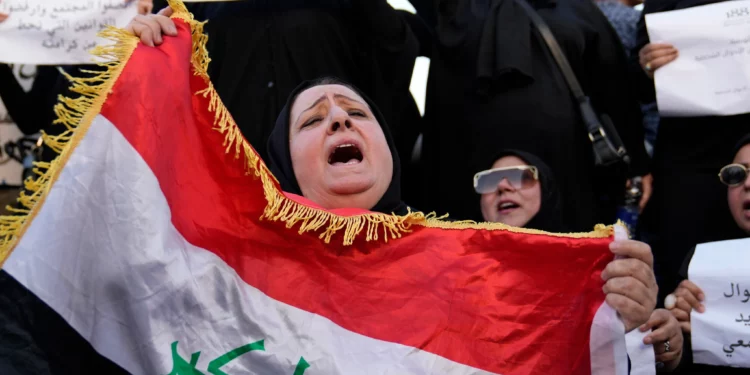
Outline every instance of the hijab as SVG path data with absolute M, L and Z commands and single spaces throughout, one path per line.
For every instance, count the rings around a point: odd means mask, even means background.
M 289 132 L 291 109 L 297 97 L 304 91 L 312 87 L 332 84 L 345 86 L 351 89 L 366 101 L 383 132 L 393 159 L 393 171 L 391 183 L 379 202 L 369 210 L 389 214 L 394 213 L 402 216 L 408 212 L 406 204 L 401 200 L 400 171 L 400 161 L 392 135 L 383 116 L 373 101 L 352 85 L 335 78 L 323 78 L 316 80 L 303 82 L 293 90 L 277 119 L 275 126 L 268 140 L 267 146 L 269 157 L 269 168 L 279 182 L 283 191 L 294 194 L 302 195 L 294 170 L 291 157 L 289 139 Z
M 508 156 L 515 156 L 519 158 L 529 165 L 534 166 L 538 169 L 541 194 L 541 203 L 539 211 L 524 227 L 531 229 L 536 229 L 551 232 L 559 233 L 567 231 L 563 219 L 563 212 L 562 201 L 559 190 L 554 179 L 551 168 L 538 157 L 535 155 L 524 151 L 514 150 L 504 150 L 499 153 L 488 163 L 487 168 L 491 168 L 494 163 L 500 158 Z
M 732 159 L 734 159 L 734 158 L 740 150 L 741 149 L 748 144 L 750 144 L 750 132 L 740 139 L 740 140 L 735 147 L 734 151 L 732 155 Z

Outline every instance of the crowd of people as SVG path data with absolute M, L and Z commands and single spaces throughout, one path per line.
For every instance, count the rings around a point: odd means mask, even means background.
M 206 25 L 211 63 L 209 72 L 216 89 L 245 136 L 267 162 L 285 191 L 298 194 L 325 208 L 355 207 L 400 215 L 409 209 L 450 213 L 452 219 L 496 222 L 553 232 L 588 232 L 598 223 L 613 223 L 632 177 L 642 180 L 641 219 L 633 236 L 640 241 L 617 242 L 612 250 L 631 257 L 614 261 L 605 272 L 607 301 L 620 312 L 629 329 L 653 330 L 644 343 L 653 344 L 659 370 L 693 374 L 733 374 L 744 370 L 693 365 L 690 346 L 690 312 L 704 312 L 702 289 L 687 279 L 686 268 L 696 244 L 750 236 L 750 116 L 660 117 L 655 104 L 654 72 L 678 58 L 679 51 L 667 43 L 649 40 L 643 15 L 716 2 L 709 0 L 647 0 L 642 14 L 633 2 L 622 0 L 411 0 L 417 14 L 394 10 L 385 0 L 246 0 L 189 4 L 189 10 Z M 25 134 L 49 128 L 52 122 L 51 101 L 62 91 L 58 69 L 42 70 L 31 93 L 22 93 L 5 66 L 0 65 L 0 96 Z M 615 163 L 596 163 L 600 154 L 592 142 L 600 136 L 586 127 L 581 101 L 577 100 L 554 52 L 530 14 L 519 2 L 527 2 L 550 29 L 602 125 L 601 137 L 611 137 L 620 157 Z M 126 28 L 148 46 L 157 46 L 176 32 L 165 1 L 139 0 L 140 14 Z M 408 86 L 418 56 L 431 58 L 425 113 L 421 116 Z

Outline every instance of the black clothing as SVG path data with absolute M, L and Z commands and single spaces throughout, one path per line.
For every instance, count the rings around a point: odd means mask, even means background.
M 248 141 L 253 145 L 263 158 L 267 156 L 266 143 L 278 115 L 292 90 L 303 81 L 329 76 L 341 78 L 359 87 L 376 102 L 391 126 L 397 140 L 404 127 L 416 125 L 408 122 L 401 124 L 403 113 L 409 111 L 418 113 L 415 102 L 406 100 L 418 45 L 407 24 L 385 0 L 369 1 L 329 0 L 253 0 L 237 2 L 191 4 L 189 8 L 197 18 L 209 20 L 204 29 L 209 36 L 208 49 L 212 61 L 209 67 L 209 74 L 219 94 Z
M 38 66 L 30 92 L 26 92 L 15 77 L 10 65 L 0 63 L 0 96 L 10 116 L 16 124 L 21 132 L 27 135 L 35 134 L 51 125 L 55 117 L 53 108 L 57 101 L 58 88 L 61 76 L 56 66 Z
M 455 219 L 477 219 L 481 217 L 471 184 L 472 174 L 485 167 L 481 161 L 503 149 L 518 149 L 533 153 L 548 163 L 558 184 L 563 200 L 565 222 L 571 231 L 590 231 L 598 223 L 615 221 L 615 198 L 623 198 L 626 172 L 605 178 L 599 177 L 594 162 L 591 145 L 581 120 L 579 110 L 559 69 L 542 39 L 523 10 L 511 0 L 442 0 L 437 2 L 439 20 L 436 32 L 439 44 L 432 58 L 426 105 L 423 160 L 426 176 L 424 189 L 429 199 L 427 211 L 449 212 Z M 610 116 L 631 155 L 633 175 L 642 175 L 648 172 L 647 157 L 643 144 L 643 133 L 640 107 L 626 77 L 627 61 L 618 37 L 606 18 L 591 0 L 530 1 L 553 31 L 587 94 L 597 110 Z M 598 197 L 607 195 L 610 199 L 603 203 Z
M 660 291 L 660 302 L 669 293 L 675 289 L 680 280 L 678 273 L 680 266 L 688 251 L 697 244 L 736 238 L 743 236 L 730 214 L 726 197 L 726 188 L 717 177 L 719 170 L 733 159 L 732 146 L 744 135 L 750 132 L 750 113 L 733 116 L 717 116 L 674 118 L 662 117 L 655 145 L 652 166 L 654 181 L 652 197 L 641 217 L 638 230 L 641 237 L 651 244 L 655 259 L 655 268 Z M 638 81 L 643 103 L 655 100 L 654 84 L 638 66 L 638 51 L 649 42 L 644 17 L 639 24 L 638 45 L 632 54 L 631 70 Z M 648 0 L 645 5 L 644 14 L 681 9 L 717 2 L 710 0 Z
M 127 372 L 106 358 L 97 353 L 94 348 L 57 313 L 5 271 L 0 270 L 0 375 L 64 375 L 87 374 L 127 374 Z
M 299 195 L 302 193 L 295 176 L 289 145 L 290 112 L 295 100 L 298 95 L 307 89 L 318 85 L 317 81 L 306 81 L 299 85 L 290 95 L 286 104 L 280 113 L 272 133 L 268 141 L 268 151 L 269 155 L 268 164 L 269 168 L 281 185 L 282 190 Z M 394 141 L 384 117 L 374 102 L 358 89 L 346 83 L 340 83 L 351 88 L 366 101 L 382 129 L 393 159 L 393 171 L 391 183 L 381 199 L 371 210 L 388 214 L 395 213 L 402 215 L 407 213 L 407 207 L 401 198 L 401 179 L 400 160 Z

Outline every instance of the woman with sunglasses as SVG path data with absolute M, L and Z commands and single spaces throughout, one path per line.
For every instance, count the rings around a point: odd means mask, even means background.
M 705 295 L 699 286 L 687 279 L 687 270 L 693 255 L 694 249 L 687 257 L 680 272 L 684 279 L 673 293 L 667 296 L 664 304 L 679 321 L 686 340 L 686 348 L 682 366 L 687 374 L 710 374 L 714 375 L 735 374 L 747 374 L 749 369 L 744 369 L 703 365 L 693 365 L 692 360 L 692 351 L 690 345 L 691 322 L 690 315 L 693 308 L 700 313 L 705 312 L 705 307 L 702 303 Z M 719 174 L 719 179 L 727 188 L 727 199 L 730 211 L 736 223 L 746 236 L 750 236 L 750 133 L 741 140 L 736 148 L 734 159 L 732 163 L 722 168 Z
M 499 222 L 513 226 L 530 228 L 553 232 L 567 232 L 562 217 L 562 205 L 559 192 L 549 167 L 541 159 L 530 153 L 514 150 L 506 150 L 497 154 L 493 159 L 490 169 L 477 173 L 474 178 L 474 187 L 476 192 L 481 194 L 480 203 L 482 215 L 485 221 L 492 222 Z
M 530 153 L 514 150 L 506 150 L 497 154 L 490 169 L 477 173 L 474 178 L 474 190 L 481 195 L 480 204 L 484 220 L 491 222 L 499 222 L 514 226 L 554 232 L 563 232 L 568 230 L 564 224 L 560 194 L 549 167 L 541 159 Z M 670 371 L 677 367 L 681 359 L 683 341 L 678 321 L 666 310 L 661 309 L 653 311 L 648 322 L 640 327 L 641 331 L 653 330 L 644 340 L 645 344 L 654 346 L 656 360 L 661 371 Z M 665 345 L 669 346 L 669 350 L 665 352 Z

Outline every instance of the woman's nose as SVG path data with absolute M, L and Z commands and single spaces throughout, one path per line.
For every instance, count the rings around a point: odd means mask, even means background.
M 507 178 L 503 178 L 498 185 L 498 191 L 502 192 L 507 191 L 512 191 L 516 190 L 512 185 Z
M 351 120 L 348 113 L 344 110 L 338 106 L 334 106 L 331 111 L 331 122 L 329 128 L 329 133 L 334 133 L 345 128 L 348 129 L 352 127 Z

